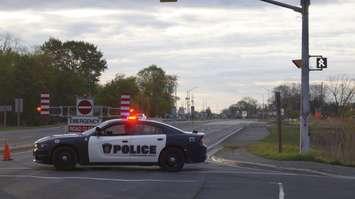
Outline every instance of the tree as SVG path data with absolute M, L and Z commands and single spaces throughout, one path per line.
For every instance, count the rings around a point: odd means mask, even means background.
M 222 112 L 223 117 L 232 118 L 241 118 L 242 116 L 242 111 L 247 111 L 248 115 L 248 117 L 252 117 L 256 116 L 257 112 L 257 108 L 258 108 L 257 104 L 257 100 L 253 98 L 249 97 L 245 97 L 243 98 L 235 104 L 231 105 L 228 109 L 224 109 Z
M 98 78 L 101 74 L 107 67 L 107 63 L 102 54 L 95 45 L 82 41 L 69 41 L 63 42 L 57 39 L 51 38 L 41 46 L 41 51 L 46 55 L 52 59 L 51 64 L 57 69 L 67 76 L 68 72 L 76 75 L 77 79 L 81 79 L 87 83 L 87 88 L 85 88 L 87 94 L 93 94 L 97 83 L 99 81 Z
M 134 105 L 137 104 L 137 99 L 139 95 L 139 91 L 138 87 L 136 83 L 136 78 L 134 77 L 126 77 L 122 75 L 117 74 L 115 78 L 98 89 L 98 93 L 96 97 L 96 102 L 101 105 L 104 105 L 114 107 L 118 107 L 120 104 L 120 99 L 121 95 L 126 94 L 130 94 L 132 98 L 132 102 L 130 102 Z
M 311 101 L 310 99 L 311 107 L 312 112 L 316 112 L 318 111 L 323 112 L 326 106 L 326 98 L 324 84 L 322 83 L 320 84 L 314 84 L 310 86 L 311 96 Z
M 211 119 L 213 114 L 210 107 L 207 107 L 206 111 L 205 109 L 207 119 Z
M 326 87 L 329 95 L 328 95 L 334 104 L 335 114 L 338 116 L 344 117 L 348 109 L 349 110 L 350 110 L 350 106 L 354 98 L 355 92 L 355 81 L 349 77 L 345 75 L 339 75 L 337 76 L 331 76 L 327 82 Z
M 290 85 L 283 84 L 285 85 L 281 85 L 274 88 L 274 92 L 279 91 L 281 95 L 281 106 L 284 110 L 287 117 L 293 118 L 297 118 L 299 117 L 300 103 L 300 86 L 297 84 L 288 84 Z M 274 102 L 273 106 L 276 107 L 276 102 L 275 104 L 274 96 L 272 102 Z
M 26 52 L 26 48 L 25 47 L 20 45 L 18 39 L 9 34 L 3 34 L 5 35 L 0 35 L 0 54 L 10 54 L 15 52 L 18 53 L 24 53 Z
M 245 111 L 247 111 L 248 115 L 248 116 L 252 116 L 256 114 L 257 112 L 257 100 L 250 97 L 244 97 L 242 100 L 238 101 L 236 105 L 235 105 L 240 112 Z
M 155 65 L 152 65 L 146 68 L 145 68 L 138 72 L 137 77 L 137 84 L 140 91 L 139 104 L 142 109 L 150 116 L 163 116 L 167 113 L 169 113 L 173 107 L 175 102 L 174 93 L 176 87 L 177 81 L 177 76 L 167 75 L 164 70 L 160 68 Z

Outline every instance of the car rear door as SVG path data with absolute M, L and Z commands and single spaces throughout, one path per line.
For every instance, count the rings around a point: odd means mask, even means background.
M 133 151 L 133 155 L 131 152 L 131 157 L 130 161 L 135 162 L 144 162 L 155 163 L 159 161 L 159 156 L 161 151 L 165 148 L 166 144 L 166 135 L 161 127 L 157 126 L 152 123 L 148 122 L 142 122 L 137 124 L 133 133 L 135 135 L 130 137 L 130 141 L 135 147 L 135 151 Z

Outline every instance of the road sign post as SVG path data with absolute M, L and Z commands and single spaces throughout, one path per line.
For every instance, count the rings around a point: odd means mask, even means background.
M 23 99 L 21 98 L 15 98 L 15 111 L 17 115 L 17 126 L 20 126 L 20 115 L 23 111 Z
M 4 119 L 3 123 L 3 127 L 6 128 L 7 126 L 7 112 L 4 112 L 4 118 L 2 119 Z
M 281 153 L 282 153 L 282 125 L 281 102 L 281 96 L 280 92 L 275 92 L 276 105 L 277 109 L 277 119 L 278 135 L 278 152 Z
M 0 112 L 3 112 L 3 127 L 6 128 L 7 126 L 7 112 L 11 112 L 12 110 L 12 106 L 10 105 L 2 105 L 4 106 L 0 106 Z

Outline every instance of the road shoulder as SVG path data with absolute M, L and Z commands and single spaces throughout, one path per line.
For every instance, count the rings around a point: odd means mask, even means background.
M 254 155 L 250 153 L 245 149 L 248 144 L 256 143 L 257 142 L 269 134 L 265 126 L 259 125 L 253 125 L 246 128 L 237 134 L 233 135 L 224 142 L 222 144 L 223 147 L 211 157 L 212 160 L 221 163 L 245 167 L 249 167 L 276 170 L 274 169 L 300 172 L 304 172 L 330 176 L 337 175 L 347 177 L 351 179 L 355 179 L 355 168 L 327 164 L 314 162 L 302 161 L 282 161 L 267 159 Z

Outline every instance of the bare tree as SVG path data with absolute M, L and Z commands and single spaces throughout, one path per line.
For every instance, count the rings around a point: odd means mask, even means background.
M 354 98 L 355 92 L 355 81 L 346 75 L 340 75 L 336 76 L 331 76 L 327 82 L 327 83 L 326 87 L 329 94 L 330 99 L 334 102 L 335 108 L 335 112 L 337 116 L 341 116 L 343 117 L 350 106 Z
M 4 34 L 0 34 L 0 54 L 6 54 L 12 52 L 24 53 L 27 51 L 25 47 L 20 45 L 19 39 L 18 39 L 14 37 L 8 33 Z
M 312 111 L 322 111 L 322 109 L 326 102 L 325 103 L 326 99 L 324 84 L 323 82 L 320 84 L 314 84 L 310 85 L 311 97 L 311 103 Z

